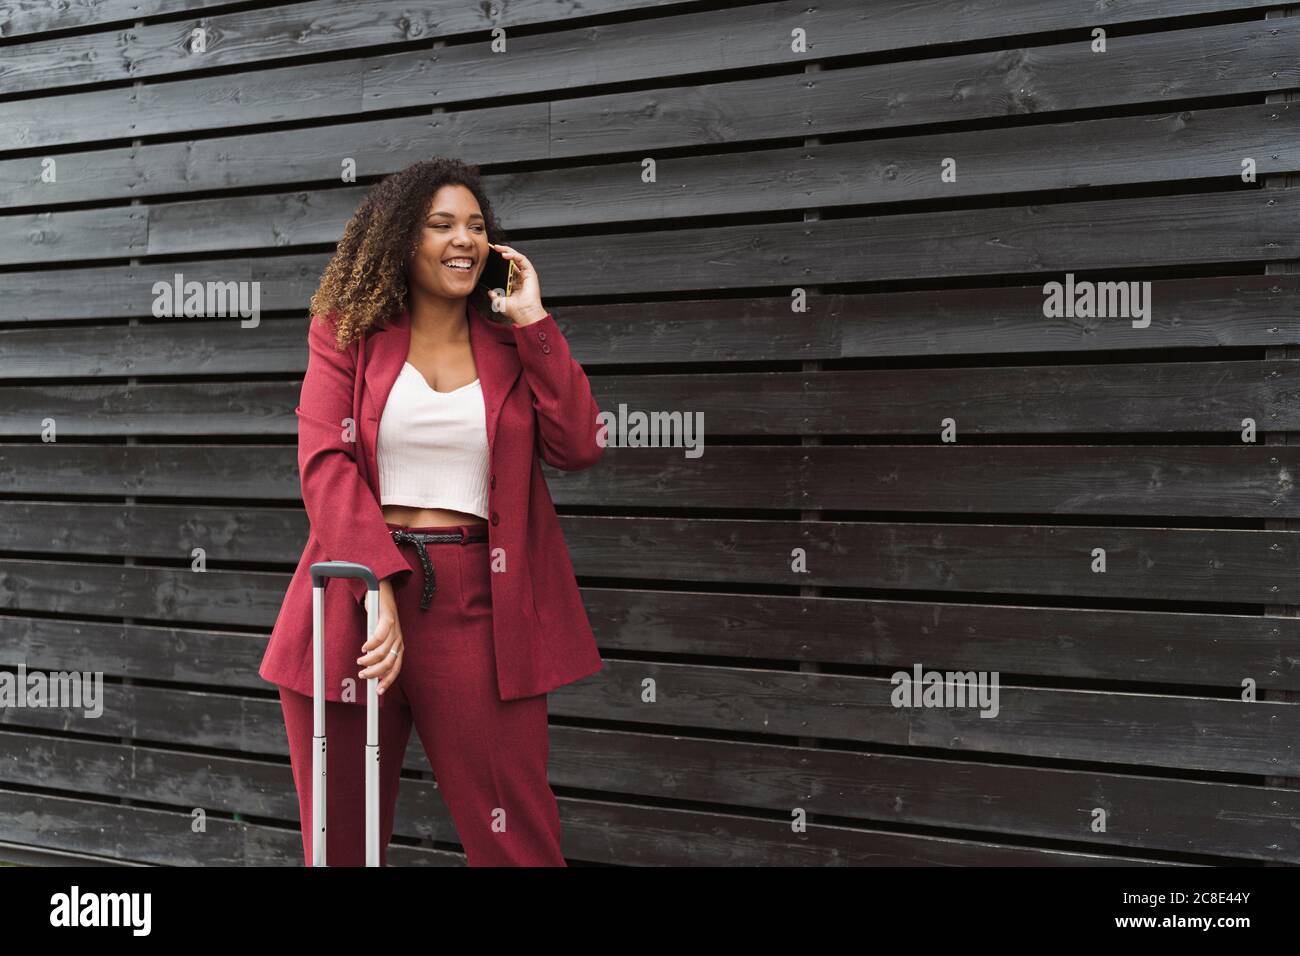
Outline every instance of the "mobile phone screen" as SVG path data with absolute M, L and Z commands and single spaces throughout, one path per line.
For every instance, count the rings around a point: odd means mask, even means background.
M 487 259 L 478 284 L 485 291 L 495 289 L 505 290 L 508 276 L 508 262 L 496 250 L 489 247 Z

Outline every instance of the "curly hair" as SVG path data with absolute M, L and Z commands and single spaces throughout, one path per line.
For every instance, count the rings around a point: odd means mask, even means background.
M 450 158 L 439 157 L 420 161 L 379 181 L 369 192 L 347 224 L 309 306 L 313 316 L 335 316 L 335 338 L 340 350 L 385 318 L 408 306 L 407 267 L 418 246 L 430 203 L 442 186 L 459 185 L 468 189 L 479 203 L 489 243 L 509 243 L 506 235 L 497 222 L 480 180 L 478 167 Z M 495 319 L 482 282 L 467 297 L 481 315 Z

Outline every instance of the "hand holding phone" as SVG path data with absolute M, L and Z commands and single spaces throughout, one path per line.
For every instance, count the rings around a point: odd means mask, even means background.
M 505 288 L 488 286 L 487 293 L 493 311 L 502 313 L 512 325 L 527 325 L 544 318 L 547 313 L 540 300 L 540 288 L 536 270 L 526 256 L 515 248 L 497 243 L 489 243 L 490 247 L 497 252 L 505 268 Z

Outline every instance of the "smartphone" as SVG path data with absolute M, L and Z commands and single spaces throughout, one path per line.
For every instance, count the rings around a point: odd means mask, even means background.
M 516 261 L 512 259 L 509 262 L 508 272 L 504 295 L 508 298 L 511 295 L 516 278 L 519 271 Z
M 503 289 L 506 296 L 510 296 L 516 277 L 517 269 L 513 262 L 507 260 L 495 249 L 489 246 L 487 259 L 477 287 L 482 291 L 485 301 L 487 301 L 487 291 L 494 289 Z M 491 318 L 501 322 L 505 317 L 497 316 Z

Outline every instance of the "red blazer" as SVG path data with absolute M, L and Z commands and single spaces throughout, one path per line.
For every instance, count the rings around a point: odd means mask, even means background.
M 597 672 L 602 665 L 540 461 L 568 471 L 595 465 L 604 450 L 597 440 L 599 412 L 588 381 L 551 314 L 525 327 L 500 325 L 468 306 L 470 342 L 485 404 L 489 451 L 488 548 L 505 569 L 491 573 L 494 644 L 498 690 L 502 701 L 537 695 Z M 309 358 L 298 407 L 298 468 L 311 531 L 268 642 L 258 673 L 267 681 L 312 695 L 312 562 L 340 559 L 368 565 L 378 578 L 420 574 L 416 553 L 393 542 L 379 506 L 376 437 L 385 402 L 409 352 L 409 313 L 403 309 L 386 327 L 376 326 L 341 352 L 335 345 L 333 323 L 312 319 L 308 336 Z M 345 678 L 352 678 L 356 703 L 365 705 L 364 685 L 356 661 L 366 633 L 365 586 L 359 579 L 332 579 L 325 588 L 325 683 L 327 700 L 341 700 Z

